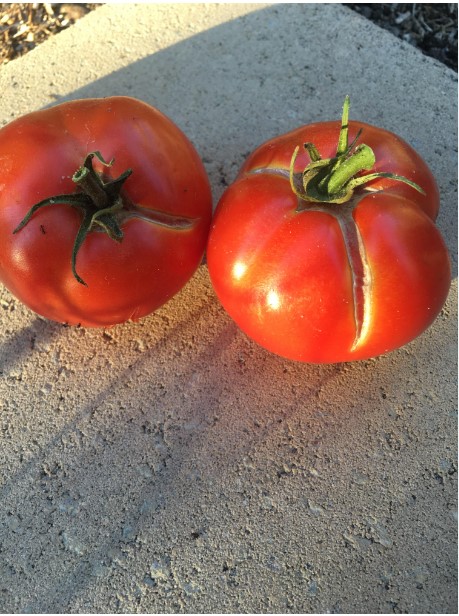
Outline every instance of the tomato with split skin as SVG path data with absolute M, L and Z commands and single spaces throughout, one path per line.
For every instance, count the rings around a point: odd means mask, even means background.
M 29 308 L 50 320 L 86 326 L 109 326 L 129 320 L 137 320 L 160 307 L 182 288 L 200 265 L 205 248 L 212 212 L 210 185 L 203 165 L 193 145 L 181 130 L 160 111 L 137 99 L 121 96 L 71 101 L 21 117 L 0 129 L 0 281 Z
M 301 127 L 263 144 L 248 157 L 234 183 L 225 191 L 218 204 L 211 228 L 207 250 L 207 261 L 212 284 L 224 308 L 245 333 L 268 350 L 289 359 L 315 363 L 333 363 L 371 358 L 403 346 L 421 334 L 435 319 L 445 302 L 450 285 L 451 273 L 448 251 L 435 222 L 439 207 L 439 193 L 434 177 L 425 162 L 406 142 L 391 132 L 360 122 L 348 121 L 349 102 L 346 98 L 342 122 L 324 122 Z

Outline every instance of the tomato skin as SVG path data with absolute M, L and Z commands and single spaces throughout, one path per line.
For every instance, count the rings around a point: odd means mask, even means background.
M 128 96 L 72 101 L 19 118 L 0 130 L 0 238 L 0 281 L 25 304 L 40 315 L 56 321 L 87 326 L 108 326 L 145 316 L 160 307 L 184 286 L 200 264 L 205 248 L 212 210 L 210 185 L 203 165 L 191 142 L 173 122 L 155 108 Z M 124 236 L 120 244 L 101 231 L 90 231 L 79 251 L 76 266 L 87 287 L 79 283 L 72 274 L 71 264 L 72 248 L 83 216 L 78 210 L 67 205 L 47 206 L 36 212 L 24 228 L 13 236 L 13 231 L 35 203 L 58 194 L 73 194 L 77 188 L 71 178 L 87 154 L 99 150 L 106 161 L 115 160 L 109 168 L 94 158 L 94 169 L 107 181 L 116 178 L 130 167 L 133 173 L 123 184 L 123 199 L 140 206 L 147 212 L 156 210 L 193 221 L 189 229 L 178 229 L 155 224 L 138 217 L 127 218 L 121 226 Z
M 427 195 L 422 195 L 409 186 L 388 178 L 378 178 L 364 187 L 357 188 L 351 204 L 307 203 L 302 211 L 296 211 L 299 201 L 290 184 L 288 170 L 295 146 L 312 141 L 324 159 L 334 156 L 340 128 L 340 122 L 326 122 L 300 128 L 263 144 L 247 159 L 234 183 L 225 191 L 218 204 L 211 227 L 207 250 L 207 262 L 212 283 L 223 307 L 245 333 L 265 348 L 288 359 L 317 363 L 331 363 L 365 359 L 391 351 L 413 340 L 433 322 L 446 300 L 451 280 L 450 260 L 445 244 L 434 222 L 439 206 L 438 188 L 428 167 L 410 146 L 388 131 L 357 122 L 350 122 L 349 141 L 363 128 L 361 141 L 372 147 L 376 156 L 376 170 L 402 175 L 420 185 Z M 307 154 L 302 152 L 296 160 L 295 170 L 301 171 L 309 162 Z

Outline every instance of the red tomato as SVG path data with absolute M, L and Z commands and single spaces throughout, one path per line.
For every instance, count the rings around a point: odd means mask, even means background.
M 108 326 L 147 315 L 163 304 L 182 288 L 200 264 L 205 247 L 212 211 L 210 186 L 204 167 L 192 144 L 173 122 L 153 107 L 130 97 L 78 100 L 28 114 L 0 129 L 0 281 L 25 304 L 44 317 L 61 322 L 91 326 Z
M 263 144 L 247 159 L 234 183 L 224 193 L 218 205 L 211 228 L 207 251 L 207 262 L 212 283 L 223 306 L 244 332 L 265 348 L 289 359 L 320 363 L 359 360 L 383 354 L 413 340 L 433 322 L 445 302 L 451 281 L 450 259 L 444 242 L 434 223 L 439 207 L 439 194 L 434 178 L 424 161 L 409 145 L 393 133 L 363 123 L 347 121 L 348 99 L 341 122 L 327 122 L 304 126 Z M 292 156 L 297 145 L 308 144 L 296 158 Z M 356 145 L 361 139 L 368 147 Z

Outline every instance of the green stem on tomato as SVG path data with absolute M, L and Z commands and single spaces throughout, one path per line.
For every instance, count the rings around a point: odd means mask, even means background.
M 108 196 L 104 188 L 103 183 L 97 174 L 93 171 L 92 163 L 88 163 L 90 167 L 86 166 L 86 162 L 82 167 L 77 170 L 71 179 L 80 189 L 83 193 L 89 196 L 94 206 L 99 209 L 106 208 L 108 204 Z
M 402 176 L 386 172 L 378 172 L 360 175 L 363 171 L 371 171 L 376 161 L 373 150 L 367 144 L 361 144 L 355 147 L 363 129 L 359 130 L 351 145 L 348 144 L 349 126 L 348 122 L 350 102 L 349 96 L 345 97 L 336 153 L 334 157 L 329 159 L 322 159 L 318 150 L 314 144 L 309 142 L 304 144 L 311 161 L 301 173 L 294 173 L 294 168 L 299 149 L 299 145 L 294 149 L 290 165 L 290 183 L 293 191 L 300 199 L 298 209 L 303 209 L 301 202 L 336 203 L 340 204 L 348 202 L 352 197 L 355 188 L 379 178 L 386 178 L 405 183 L 421 193 L 425 194 L 422 188 L 412 181 Z
M 14 235 L 26 226 L 37 211 L 46 206 L 62 204 L 75 207 L 82 212 L 82 220 L 75 239 L 72 251 L 71 265 L 73 274 L 78 283 L 87 286 L 86 282 L 79 275 L 76 270 L 76 261 L 78 253 L 89 233 L 97 229 L 105 233 L 114 241 L 121 242 L 124 236 L 121 225 L 127 218 L 137 217 L 149 223 L 167 227 L 178 231 L 187 229 L 193 226 L 195 219 L 177 216 L 151 208 L 144 208 L 133 203 L 121 192 L 125 181 L 131 176 L 132 170 L 128 169 L 117 178 L 104 182 L 102 178 L 94 169 L 92 160 L 96 157 L 104 166 L 109 167 L 114 163 L 114 158 L 109 162 L 105 161 L 100 152 L 96 151 L 88 154 L 85 159 L 82 166 L 75 172 L 72 179 L 79 189 L 76 193 L 58 195 L 45 199 L 32 206 L 23 219 L 14 230 Z
M 348 125 L 350 102 L 350 98 L 347 94 L 343 105 L 343 109 L 341 121 L 341 127 L 338 142 L 336 157 L 342 156 L 346 153 L 348 146 L 348 131 L 349 125 Z
M 372 149 L 368 146 L 363 144 L 356 148 L 355 152 L 349 158 L 345 158 L 332 172 L 331 175 L 327 176 L 320 182 L 319 186 L 320 190 L 324 190 L 330 196 L 336 195 L 341 193 L 348 182 L 361 171 L 372 169 L 375 162 L 375 156 Z

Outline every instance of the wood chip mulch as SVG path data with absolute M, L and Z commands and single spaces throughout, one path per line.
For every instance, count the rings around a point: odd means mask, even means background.
M 358 12 L 368 19 L 387 30 L 399 38 L 406 41 L 421 50 L 424 54 L 435 58 L 453 70 L 458 72 L 458 3 L 381 3 L 368 4 L 360 3 L 351 3 L 346 5 Z
M 0 65 L 8 62 L 23 55 L 51 36 L 67 28 L 100 4 L 75 4 L 37 3 L 0 3 Z

